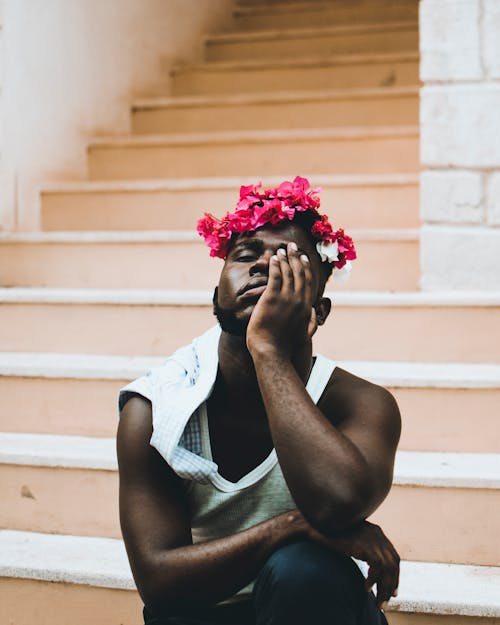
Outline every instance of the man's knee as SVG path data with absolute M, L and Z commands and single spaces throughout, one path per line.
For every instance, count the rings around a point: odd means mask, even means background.
M 268 559 L 257 579 L 254 591 L 254 600 L 257 609 L 279 611 L 286 610 L 291 614 L 325 612 L 338 613 L 336 612 L 351 613 L 354 620 L 365 602 L 364 578 L 356 565 L 349 557 L 331 552 L 313 542 L 300 542 L 289 545 L 278 550 Z

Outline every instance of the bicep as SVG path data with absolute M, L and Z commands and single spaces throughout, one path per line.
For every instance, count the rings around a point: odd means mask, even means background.
M 374 509 L 386 498 L 392 484 L 395 456 L 401 430 L 401 419 L 399 409 L 395 400 L 391 393 L 382 387 L 371 385 L 361 389 L 349 399 L 345 417 L 338 426 L 338 430 L 355 445 L 365 460 L 370 481 L 372 497 L 372 505 Z
M 192 543 L 189 517 L 180 480 L 159 454 L 150 444 L 152 429 L 151 404 L 142 398 L 131 398 L 125 405 L 122 411 L 117 436 L 117 447 L 120 481 L 120 520 L 123 536 L 136 582 L 138 587 L 153 567 L 157 555 L 163 551 Z

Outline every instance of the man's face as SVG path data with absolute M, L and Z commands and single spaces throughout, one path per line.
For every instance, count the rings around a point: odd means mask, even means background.
M 313 286 L 314 300 L 319 296 L 322 272 L 320 260 L 312 241 L 302 227 L 290 223 L 279 227 L 264 227 L 252 233 L 239 235 L 228 255 L 221 273 L 218 288 L 214 297 L 214 311 L 223 330 L 239 336 L 244 336 L 252 312 L 267 283 L 270 259 L 280 247 L 284 247 L 291 242 L 295 242 L 301 252 L 305 253 L 310 259 L 314 283 Z

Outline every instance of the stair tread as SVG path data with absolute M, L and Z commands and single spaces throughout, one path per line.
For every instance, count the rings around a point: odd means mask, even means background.
M 419 92 L 418 86 L 404 86 L 399 87 L 358 88 L 344 89 L 339 89 L 279 91 L 272 92 L 212 95 L 175 96 L 138 99 L 134 101 L 132 107 L 133 111 L 148 109 L 179 107 L 202 107 L 222 105 L 235 105 L 259 103 L 276 103 L 280 104 L 289 102 L 294 103 L 302 101 L 326 101 L 334 99 L 348 99 L 355 98 L 364 99 L 377 97 L 394 98 L 411 95 L 417 96 Z
M 376 126 L 325 128 L 311 128 L 283 130 L 222 131 L 141 135 L 134 136 L 128 135 L 120 137 L 98 137 L 91 140 L 88 146 L 95 147 L 110 146 L 114 147 L 143 146 L 148 147 L 158 145 L 195 145 L 207 143 L 222 144 L 239 143 L 257 143 L 265 141 L 306 141 L 310 140 L 327 141 L 338 139 L 349 139 L 353 140 L 363 138 L 402 137 L 408 136 L 415 137 L 419 136 L 419 126 Z
M 115 438 L 108 438 L 45 434 L 17 433 L 0 433 L 0 464 L 48 467 L 77 468 L 92 470 L 117 470 L 115 443 Z M 399 485 L 464 488 L 479 488 L 496 489 L 500 488 L 500 454 L 488 453 L 397 451 L 394 475 L 394 484 Z
M 209 43 L 252 41 L 257 41 L 293 38 L 315 38 L 322 35 L 363 34 L 368 34 L 372 32 L 380 32 L 389 33 L 395 31 L 409 29 L 418 29 L 418 21 L 414 19 L 410 20 L 394 21 L 374 23 L 365 23 L 349 25 L 320 26 L 297 28 L 276 28 L 263 30 L 261 29 L 250 31 L 235 31 L 211 34 L 205 37 L 205 41 Z
M 83 303 L 133 305 L 162 305 L 211 306 L 213 292 L 206 290 L 127 289 L 58 288 L 34 287 L 9 287 L 0 289 L 0 303 Z M 335 306 L 351 306 L 424 307 L 500 307 L 500 292 L 482 291 L 379 292 L 373 291 L 339 291 L 326 293 L 335 299 Z
M 136 243 L 202 242 L 196 230 L 163 230 L 129 231 L 113 231 L 64 231 L 0 233 L 0 243 L 31 243 L 35 244 L 62 243 Z M 419 241 L 420 232 L 419 228 L 399 228 L 389 229 L 349 229 L 349 233 L 355 240 L 380 241 L 394 240 L 399 241 Z
M 132 379 L 141 375 L 150 368 L 161 365 L 165 361 L 165 357 L 143 356 L 124 356 L 33 352 L 0 352 L 0 376 L 55 378 L 108 379 L 117 380 Z M 383 386 L 418 388 L 481 388 L 500 389 L 500 365 L 492 364 L 391 362 L 381 361 L 338 361 L 337 365 Z
M 135 589 L 122 539 L 34 533 L 10 530 L 0 530 L 0 576 L 72 583 L 111 588 Z M 491 617 L 500 617 L 500 567 L 478 566 L 424 562 L 402 561 L 399 595 L 389 603 L 388 611 L 414 612 Z
M 83 192 L 148 191 L 169 190 L 176 191 L 195 190 L 232 189 L 236 192 L 240 185 L 255 183 L 255 178 L 227 177 L 212 177 L 206 178 L 201 177 L 197 178 L 158 179 L 103 181 L 74 181 L 45 183 L 42 188 L 42 193 L 73 192 L 78 193 Z M 387 174 L 369 175 L 365 174 L 353 175 L 329 175 L 319 174 L 312 178 L 314 185 L 342 187 L 349 186 L 374 186 L 419 185 L 419 174 Z M 292 175 L 259 177 L 264 187 L 277 185 L 287 178 L 293 178 L 293 174 Z
M 419 53 L 406 51 L 385 53 L 375 52 L 371 54 L 362 53 L 336 54 L 328 56 L 324 55 L 285 59 L 274 58 L 226 61 L 208 61 L 174 66 L 170 72 L 174 74 L 194 71 L 242 71 L 254 69 L 271 69 L 278 68 L 327 66 L 345 64 L 409 61 L 419 61 Z

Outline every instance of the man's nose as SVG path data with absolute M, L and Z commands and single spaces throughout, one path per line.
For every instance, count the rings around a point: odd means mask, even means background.
M 257 273 L 261 273 L 268 276 L 269 266 L 270 260 L 273 254 L 273 251 L 269 250 L 259 256 L 250 268 L 249 272 L 251 276 Z

